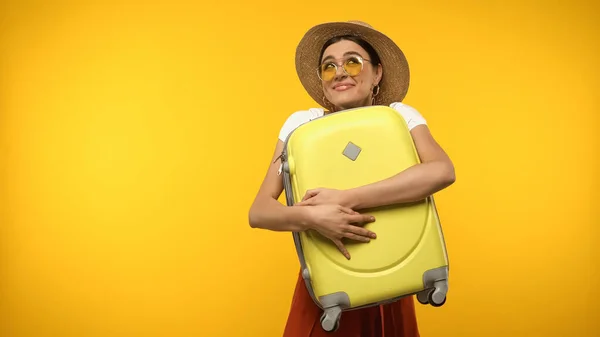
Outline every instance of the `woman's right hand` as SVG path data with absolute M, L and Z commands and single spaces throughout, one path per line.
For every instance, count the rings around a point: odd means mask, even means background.
M 314 229 L 332 241 L 346 258 L 350 260 L 350 255 L 342 242 L 342 238 L 350 239 L 361 242 L 368 242 L 372 239 L 376 238 L 376 233 L 359 226 L 375 221 L 374 217 L 370 215 L 361 214 L 343 206 L 332 204 L 327 205 L 307 206 L 298 206 L 301 207 L 306 207 L 309 215 L 309 219 L 310 227 Z

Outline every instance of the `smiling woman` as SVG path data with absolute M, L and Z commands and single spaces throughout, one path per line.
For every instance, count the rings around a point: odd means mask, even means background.
M 455 180 L 453 164 L 431 134 L 424 117 L 415 109 L 401 102 L 406 94 L 409 81 L 408 65 L 402 51 L 389 38 L 362 22 L 320 24 L 308 31 L 297 48 L 296 63 L 298 75 L 307 92 L 327 109 L 314 108 L 293 113 L 281 128 L 272 161 L 249 212 L 250 227 L 279 231 L 296 231 L 315 230 L 333 241 L 348 259 L 348 253 L 343 247 L 342 238 L 367 243 L 377 235 L 355 224 L 370 222 L 374 220 L 369 214 L 358 214 L 357 210 L 420 200 L 452 184 Z M 284 189 L 279 170 L 278 158 L 288 135 L 299 126 L 326 114 L 371 105 L 388 105 L 397 111 L 405 120 L 415 144 L 421 163 L 381 181 L 347 190 L 319 189 L 308 191 L 301 202 L 291 206 L 285 206 L 277 201 Z M 320 311 L 308 293 L 301 276 L 299 274 L 284 337 L 333 336 L 359 336 L 414 337 L 419 336 L 413 299 L 409 296 L 395 303 L 349 311 L 345 316 L 344 323 L 335 333 L 327 333 L 319 327 Z
M 371 45 L 356 36 L 347 35 L 330 39 L 323 46 L 320 57 L 322 63 L 318 69 L 319 78 L 323 81 L 323 91 L 325 95 L 324 104 L 332 111 L 349 107 L 370 105 L 374 102 L 367 102 L 376 96 L 380 89 L 379 85 L 382 75 L 382 66 L 378 55 Z M 333 81 L 338 73 L 338 68 L 342 69 L 343 73 L 349 77 L 339 81 Z M 365 68 L 369 70 L 363 72 Z

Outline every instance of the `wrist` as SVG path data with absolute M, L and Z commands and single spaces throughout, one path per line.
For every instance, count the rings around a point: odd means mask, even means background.
M 343 191 L 342 194 L 342 201 L 344 206 L 354 210 L 354 209 L 359 208 L 361 203 L 360 198 L 360 191 L 356 188 L 351 188 L 353 189 L 348 189 Z
M 312 218 L 310 210 L 310 206 L 292 206 L 292 209 L 294 209 L 297 215 L 296 217 L 298 220 L 298 224 L 302 231 L 308 230 L 310 229 L 314 229 L 314 222 Z

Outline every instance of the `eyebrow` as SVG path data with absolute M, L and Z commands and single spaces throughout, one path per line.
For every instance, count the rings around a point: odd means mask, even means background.
M 356 55 L 362 57 L 364 57 L 361 54 L 355 51 L 349 51 L 345 53 L 344 52 L 343 56 L 352 55 Z M 331 55 L 329 55 L 325 57 L 321 62 L 324 62 L 330 59 L 334 59 L 335 58 Z

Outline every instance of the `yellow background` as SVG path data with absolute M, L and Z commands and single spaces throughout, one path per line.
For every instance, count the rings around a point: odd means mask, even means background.
M 361 1 L 327 2 L 307 0 L 295 4 L 272 1 L 188 3 L 173 1 L 128 2 L 120 4 L 4 1 L 0 7 L 0 337 L 281 336 L 298 270 L 291 234 L 251 230 L 247 223 L 247 211 L 269 163 L 280 126 L 291 112 L 315 106 L 297 81 L 293 62 L 296 43 L 310 26 L 325 21 L 357 19 L 367 21 L 392 37 L 404 50 L 412 68 L 411 88 L 405 102 L 417 108 L 427 119 L 434 135 L 455 161 L 458 182 L 437 196 L 451 263 L 451 285 L 447 304 L 441 308 L 417 306 L 421 336 L 492 337 L 600 336 L 600 289 L 599 136 L 600 124 L 598 6 L 581 1 L 552 4 L 542 1 L 484 1 L 437 2 Z

